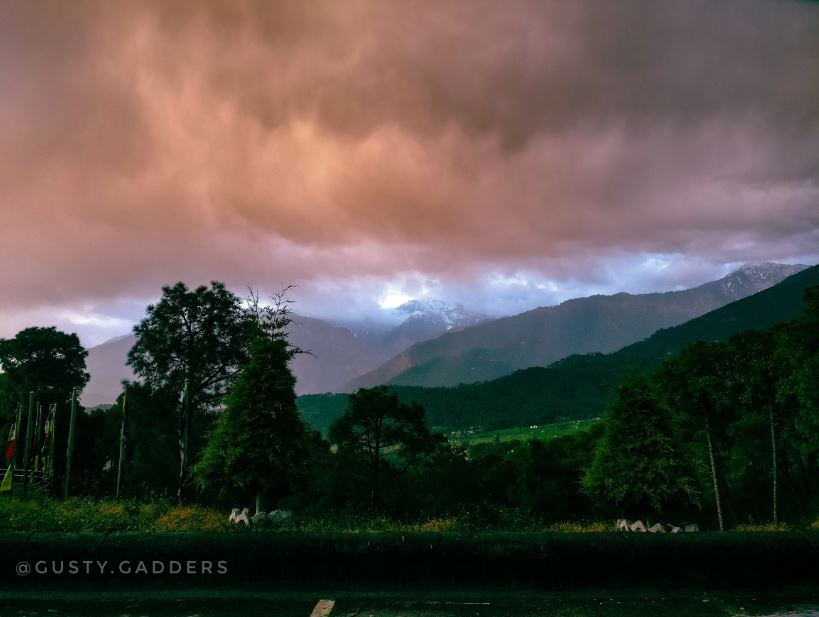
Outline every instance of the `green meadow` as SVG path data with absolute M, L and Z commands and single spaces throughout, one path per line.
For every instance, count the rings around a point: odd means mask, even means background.
M 469 430 L 454 430 L 446 432 L 449 441 L 466 447 L 479 444 L 496 442 L 505 443 L 516 441 L 525 442 L 533 439 L 545 441 L 556 438 L 575 434 L 586 430 L 600 422 L 600 418 L 583 419 L 523 427 L 516 427 L 491 431 Z

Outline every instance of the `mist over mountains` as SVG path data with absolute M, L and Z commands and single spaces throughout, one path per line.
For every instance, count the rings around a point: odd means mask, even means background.
M 757 293 L 804 269 L 807 266 L 764 263 L 755 265 L 747 264 L 720 279 L 688 290 L 635 295 L 622 293 L 607 296 L 601 295 L 569 300 L 557 306 L 540 308 L 517 315 L 486 322 L 413 345 L 371 372 L 346 384 L 343 391 L 382 384 L 428 386 L 449 386 L 493 379 L 523 368 L 546 365 L 572 354 L 596 352 L 609 353 L 649 336 L 659 329 L 677 325 L 737 300 Z
M 412 300 L 392 310 L 390 325 L 372 321 L 334 324 L 327 321 L 297 315 L 290 334 L 292 343 L 312 353 L 298 356 L 292 366 L 297 379 L 298 395 L 349 390 L 385 383 L 429 386 L 454 385 L 492 379 L 522 368 L 547 365 L 559 359 L 577 353 L 610 352 L 640 340 L 663 328 L 674 326 L 762 290 L 805 268 L 800 266 L 766 263 L 741 267 L 724 278 L 684 291 L 635 295 L 623 293 L 570 300 L 554 307 L 547 307 L 500 319 L 490 319 L 438 300 Z M 120 381 L 134 377 L 124 360 L 135 339 L 126 334 L 90 349 L 87 364 L 91 379 L 82 395 L 83 404 L 90 406 L 113 403 L 121 388 Z
M 334 324 L 327 321 L 295 314 L 290 329 L 290 342 L 311 353 L 297 355 L 291 365 L 297 379 L 297 394 L 337 391 L 347 382 L 364 374 L 414 343 L 481 322 L 485 317 L 471 312 L 458 305 L 453 305 L 437 300 L 412 300 L 384 313 L 388 322 L 365 321 Z M 113 403 L 121 389 L 121 380 L 134 379 L 134 374 L 125 364 L 127 354 L 136 340 L 129 333 L 89 349 L 87 365 L 91 378 L 83 393 L 82 399 L 86 407 Z

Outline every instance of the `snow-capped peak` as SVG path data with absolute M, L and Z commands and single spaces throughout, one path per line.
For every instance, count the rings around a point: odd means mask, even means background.
M 408 321 L 427 321 L 436 323 L 442 326 L 446 331 L 454 327 L 460 327 L 473 324 L 483 320 L 483 316 L 469 312 L 460 304 L 453 305 L 437 299 L 417 299 L 406 302 L 393 310 L 401 315 Z
M 799 264 L 795 265 L 770 262 L 757 263 L 746 263 L 732 272 L 722 279 L 723 290 L 730 296 L 737 297 L 749 295 L 761 291 L 778 283 L 786 278 L 803 270 L 809 266 Z

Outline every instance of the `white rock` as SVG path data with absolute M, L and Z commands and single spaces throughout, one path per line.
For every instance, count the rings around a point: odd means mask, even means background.
M 248 508 L 244 507 L 241 512 L 235 519 L 235 523 L 243 522 L 247 526 L 249 527 L 251 523 L 248 511 Z
M 644 524 L 641 520 L 637 520 L 639 521 L 635 521 L 630 527 L 631 532 L 646 532 L 646 528 Z

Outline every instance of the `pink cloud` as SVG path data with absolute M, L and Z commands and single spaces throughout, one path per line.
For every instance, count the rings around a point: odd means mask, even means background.
M 308 295 L 329 281 L 381 280 L 412 272 L 453 285 L 485 284 L 489 273 L 523 269 L 554 278 L 593 279 L 601 261 L 619 254 L 674 253 L 711 263 L 790 258 L 815 252 L 818 237 L 819 87 L 816 7 L 792 3 L 627 2 L 615 4 L 554 2 L 319 2 L 171 3 L 133 2 L 29 3 L 5 3 L 0 10 L 0 177 L 4 222 L 0 230 L 0 279 L 7 294 L 3 311 L 155 294 L 161 285 L 181 278 L 193 283 L 222 278 L 234 286 L 298 282 Z

